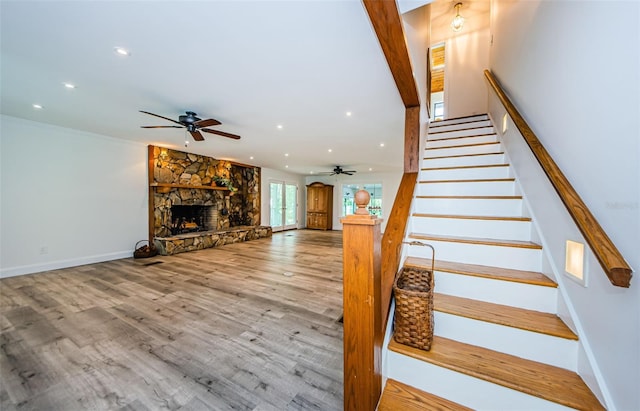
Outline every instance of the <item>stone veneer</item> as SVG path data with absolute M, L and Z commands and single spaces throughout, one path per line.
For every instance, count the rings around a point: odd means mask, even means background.
M 246 165 L 241 165 L 200 155 L 149 145 L 150 185 L 154 187 L 152 201 L 154 242 L 162 254 L 172 254 L 258 238 L 271 236 L 271 227 L 260 227 L 260 168 Z M 171 231 L 172 221 L 171 209 L 172 205 L 193 205 L 212 206 L 216 212 L 215 218 L 216 224 L 215 230 L 185 234 L 174 236 Z M 208 187 L 216 187 L 215 177 L 220 177 L 230 180 L 236 191 L 213 189 Z
M 157 238 L 153 241 L 161 255 L 171 255 L 189 251 L 199 250 L 207 248 L 221 246 L 227 244 L 235 243 L 263 238 L 267 238 L 272 236 L 272 228 L 269 226 L 259 226 L 255 227 L 242 227 L 232 228 L 227 231 L 213 232 L 204 232 L 187 234 L 183 234 L 173 237 L 161 238 Z

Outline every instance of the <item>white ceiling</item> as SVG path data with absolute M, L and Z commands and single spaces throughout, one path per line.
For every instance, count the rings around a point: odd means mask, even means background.
M 161 145 L 249 164 L 303 174 L 330 170 L 336 165 L 364 172 L 401 171 L 404 110 L 390 72 L 360 0 L 334 1 L 12 1 L 1 0 L 1 113 L 12 116 L 149 144 Z M 206 142 L 192 142 L 184 149 L 185 132 L 180 129 L 141 129 L 140 125 L 171 125 L 163 120 L 137 112 L 142 109 L 175 119 L 189 109 L 203 118 L 214 118 L 224 123 L 215 129 L 242 135 L 239 141 L 204 133 Z M 131 50 L 131 57 L 120 57 L 114 52 L 116 45 Z M 65 89 L 63 82 L 76 83 L 76 90 Z M 39 111 L 31 107 L 34 102 L 45 107 Z

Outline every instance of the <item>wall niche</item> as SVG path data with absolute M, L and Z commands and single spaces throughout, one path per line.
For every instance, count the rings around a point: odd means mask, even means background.
M 165 238 L 204 232 L 211 233 L 228 231 L 246 227 L 260 226 L 260 168 L 199 155 L 150 145 L 148 149 L 149 171 L 149 237 L 151 242 L 155 238 Z M 174 212 L 179 208 L 183 210 L 185 206 L 207 207 L 206 219 L 199 217 L 183 217 L 193 215 L 188 212 L 181 217 L 174 217 Z

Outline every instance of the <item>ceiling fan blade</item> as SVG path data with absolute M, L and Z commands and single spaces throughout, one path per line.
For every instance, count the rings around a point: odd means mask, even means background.
M 216 130 L 203 128 L 204 129 L 200 129 L 201 131 L 218 135 L 230 138 L 235 139 L 237 140 L 241 138 L 239 135 L 237 135 Z
M 193 131 L 189 131 L 191 135 L 194 139 L 196 141 L 204 141 L 204 138 L 202 134 L 197 130 Z
M 141 128 L 183 128 L 183 126 L 141 126 Z
M 199 128 L 213 126 L 223 124 L 217 120 L 213 119 L 204 119 L 195 122 L 194 125 Z
M 160 118 L 161 118 L 168 121 L 173 122 L 177 124 L 181 124 L 181 123 L 175 120 L 162 116 L 150 112 L 139 110 L 142 114 L 143 113 Z

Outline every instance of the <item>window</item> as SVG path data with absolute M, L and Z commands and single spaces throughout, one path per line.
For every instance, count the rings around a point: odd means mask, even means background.
M 355 193 L 361 189 L 366 190 L 370 195 L 370 199 L 368 207 L 368 210 L 371 215 L 382 216 L 382 184 L 373 183 L 367 183 L 365 184 L 346 184 L 342 186 L 343 198 L 343 216 L 354 214 L 357 208 L 354 199 Z
M 436 102 L 434 105 L 434 119 L 442 119 L 444 115 L 444 102 Z

